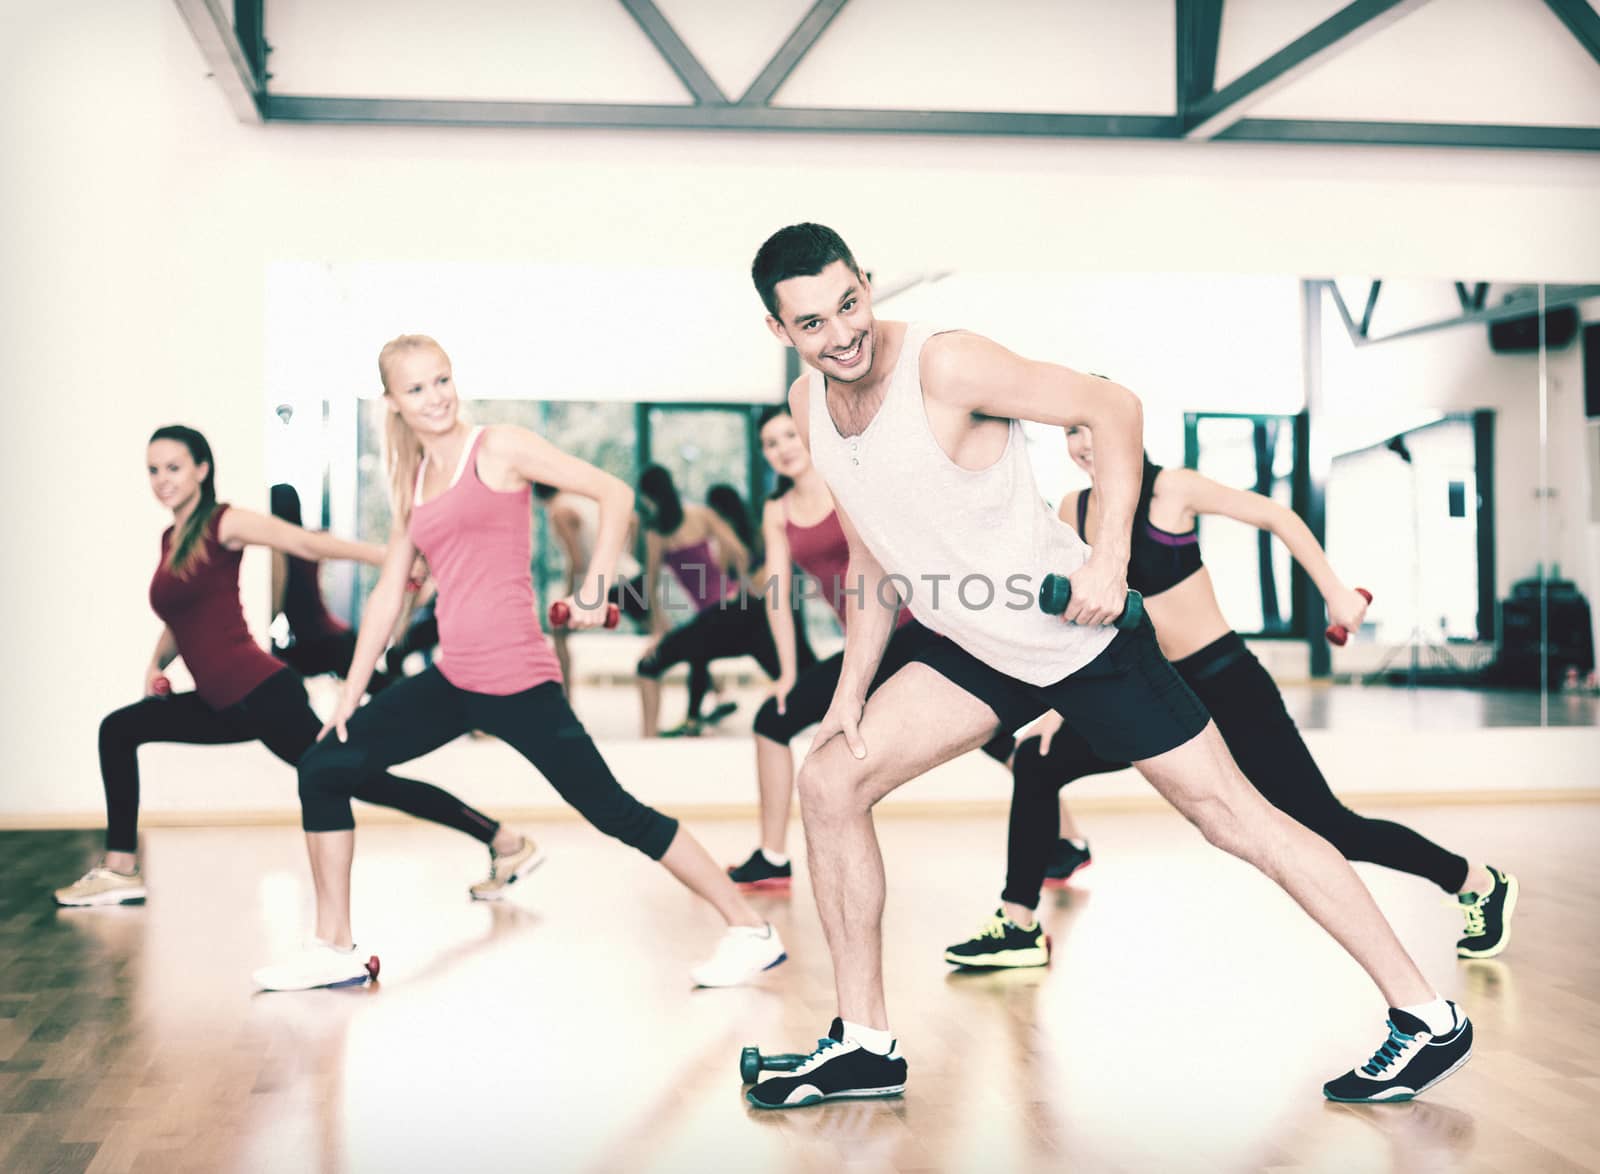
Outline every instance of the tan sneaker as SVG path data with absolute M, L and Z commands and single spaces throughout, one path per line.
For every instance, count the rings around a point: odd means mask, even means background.
M 55 891 L 54 898 L 57 904 L 63 906 L 98 906 L 142 903 L 146 898 L 147 892 L 140 873 L 121 874 L 97 865 L 71 885 Z
M 491 853 L 491 872 L 487 879 L 472 885 L 469 890 L 471 897 L 476 900 L 494 901 L 503 899 L 509 886 L 541 865 L 546 858 L 532 838 L 523 835 L 520 847 L 513 852 L 502 855 Z

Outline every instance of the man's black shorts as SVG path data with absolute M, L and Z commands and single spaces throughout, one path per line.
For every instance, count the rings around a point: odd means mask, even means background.
M 912 622 L 900 636 L 908 642 L 906 661 L 923 663 L 993 709 L 1000 719 L 1000 730 L 1009 734 L 1051 708 L 1102 757 L 1114 761 L 1135 763 L 1165 753 L 1193 739 L 1210 720 L 1207 710 L 1161 652 L 1148 619 L 1135 629 L 1120 631 L 1100 655 L 1078 671 L 1050 685 L 1035 686 L 1011 677 L 979 660 L 955 642 Z

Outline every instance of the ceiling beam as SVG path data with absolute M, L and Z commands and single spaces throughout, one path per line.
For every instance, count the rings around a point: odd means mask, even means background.
M 803 108 L 741 105 L 640 105 L 597 103 L 549 103 L 487 100 L 345 98 L 270 94 L 266 96 L 268 117 L 274 120 L 327 123 L 602 128 L 612 129 L 751 130 L 832 133 L 845 132 L 1149 139 L 1172 139 L 1176 121 L 1170 116 L 1085 115 L 1029 113 Z
M 1356 0 L 1265 60 L 1221 90 L 1210 93 L 1193 104 L 1185 119 L 1185 137 L 1210 140 L 1243 117 L 1249 107 L 1424 4 L 1427 0 Z
M 1368 337 L 1382 282 L 1381 279 L 1374 279 L 1370 284 L 1367 300 L 1359 326 L 1359 332 L 1363 338 Z
M 1243 119 L 1215 137 L 1219 141 L 1293 142 L 1317 144 L 1482 148 L 1487 149 L 1600 150 L 1600 127 L 1354 121 L 1275 119 Z
M 1366 335 L 1352 316 L 1336 281 L 1323 279 L 1317 282 L 1332 295 L 1333 301 L 1353 345 L 1360 347 L 1384 343 L 1475 323 L 1487 323 L 1538 314 L 1541 307 L 1539 291 L 1535 289 L 1522 291 L 1507 298 L 1498 306 L 1467 311 L 1456 317 L 1434 321 L 1376 336 Z M 1543 309 L 1547 313 L 1551 310 L 1577 304 L 1589 298 L 1600 296 L 1600 284 L 1581 285 L 1554 285 L 1544 287 Z
M 668 21 L 653 0 L 619 0 L 686 87 L 698 105 L 726 105 L 728 100 L 719 87 Z
M 1363 339 L 1362 343 L 1370 345 L 1419 335 L 1471 323 L 1488 323 L 1539 314 L 1541 307 L 1538 290 L 1531 290 L 1509 297 L 1498 306 L 1464 313 L 1457 317 L 1428 323 L 1392 332 L 1385 335 Z M 1557 287 L 1545 287 L 1545 296 L 1542 305 L 1544 312 L 1576 304 L 1590 297 L 1600 296 L 1600 284 Z
M 766 105 L 845 5 L 848 0 L 817 0 L 739 99 L 740 105 Z
M 1596 62 L 1600 64 L 1600 14 L 1584 0 L 1545 0 L 1546 4 L 1565 25 Z
M 1176 104 L 1180 121 L 1186 120 L 1193 104 L 1214 91 L 1216 62 L 1220 33 L 1223 0 L 1177 0 L 1175 8 L 1177 41 L 1176 66 Z
M 1172 116 L 1055 114 L 1016 112 L 892 110 L 726 105 L 573 103 L 441 99 L 353 98 L 262 94 L 265 116 L 272 121 L 344 124 L 451 125 L 546 128 L 778 131 L 802 133 L 881 133 L 1098 139 L 1171 140 L 1179 137 L 1178 121 Z M 1244 119 L 1219 136 L 1217 140 L 1391 146 L 1600 151 L 1600 128 L 1574 127 Z
M 188 25 L 210 73 L 218 82 L 230 106 L 241 122 L 261 123 L 264 117 L 264 95 L 231 23 L 215 0 L 175 0 L 178 9 Z

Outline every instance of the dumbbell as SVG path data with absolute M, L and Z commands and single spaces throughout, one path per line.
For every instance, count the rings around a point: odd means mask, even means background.
M 571 619 L 570 607 L 564 600 L 557 600 L 550 605 L 548 613 L 549 622 L 552 628 L 565 628 Z M 603 626 L 608 629 L 615 629 L 620 621 L 620 607 L 614 603 L 608 603 Z
M 797 1070 L 809 1057 L 801 1054 L 783 1054 L 763 1055 L 756 1046 L 747 1046 L 741 1050 L 739 1069 L 742 1082 L 746 1084 L 753 1084 L 758 1080 L 763 1070 L 784 1072 Z
M 1350 633 L 1340 625 L 1330 625 L 1325 632 L 1326 639 L 1335 646 L 1345 646 Z M 1364 597 L 1369 604 L 1373 601 L 1373 596 L 1367 589 L 1357 587 L 1356 592 Z
M 155 696 L 164 697 L 170 695 L 172 688 L 170 680 L 164 675 L 157 675 L 151 683 L 152 692 Z
M 1072 591 L 1070 580 L 1064 576 L 1052 573 L 1045 576 L 1039 594 L 1039 608 L 1047 614 L 1059 616 L 1063 614 L 1069 605 Z M 1142 595 L 1138 591 L 1128 590 L 1124 610 L 1112 624 L 1119 629 L 1136 629 L 1144 618 L 1144 607 Z

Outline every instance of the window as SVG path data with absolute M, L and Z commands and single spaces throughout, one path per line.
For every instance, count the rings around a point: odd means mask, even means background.
M 1291 556 L 1284 545 L 1267 532 L 1229 518 L 1211 515 L 1200 518 L 1198 525 L 1205 562 L 1223 612 L 1234 629 L 1245 635 L 1286 636 L 1303 632 L 1294 613 Z M 1258 492 L 1290 508 L 1295 455 L 1294 417 L 1190 413 L 1186 418 L 1186 448 L 1189 466 L 1223 485 Z

